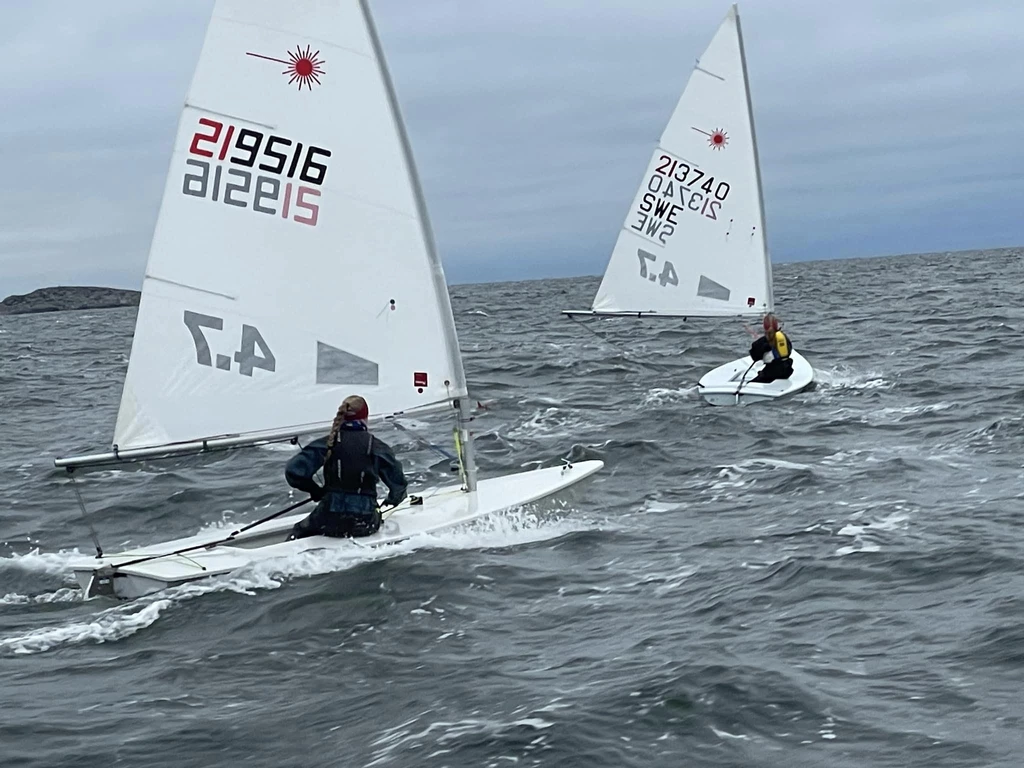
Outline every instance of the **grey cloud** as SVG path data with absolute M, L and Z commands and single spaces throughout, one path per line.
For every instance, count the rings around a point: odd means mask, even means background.
M 449 279 L 465 281 L 601 272 L 650 153 L 690 73 L 728 6 L 708 2 L 581 0 L 486 3 L 467 0 L 381 0 L 372 4 L 410 132 Z M 809 258 L 1020 243 L 1024 229 L 1016 213 L 1024 189 L 1018 31 L 1024 22 L 1024 6 L 991 0 L 970 4 L 941 0 L 927 2 L 752 0 L 741 5 L 763 171 L 770 242 L 776 258 Z M 6 5 L 0 11 L 0 98 L 5 107 L 0 152 L 5 170 L 0 191 L 0 294 L 60 281 L 91 282 L 100 273 L 120 285 L 139 285 L 180 107 L 213 3 L 107 2 L 98 5 L 52 0 Z
M 748 3 L 741 8 L 752 83 L 773 252 L 787 259 L 945 248 L 947 240 L 961 247 L 1019 243 L 1022 228 L 1007 226 L 1006 208 L 1020 198 L 1022 158 L 1019 140 L 1024 114 L 1015 97 L 1021 88 L 1016 36 L 1024 11 L 1004 3 L 961 4 L 943 1 L 925 4 L 784 2 Z M 509 231 L 558 235 L 568 229 L 580 234 L 577 242 L 563 236 L 561 253 L 572 257 L 564 271 L 600 272 L 650 152 L 698 55 L 707 43 L 726 7 L 669 2 L 644 4 L 645 12 L 627 11 L 621 3 L 561 3 L 537 17 L 449 3 L 435 26 L 460 41 L 450 46 L 437 39 L 418 43 L 390 16 L 381 23 L 401 41 L 392 62 L 411 124 L 447 127 L 428 142 L 437 154 L 418 153 L 446 255 L 460 263 L 472 261 L 489 236 L 505 256 L 516 256 L 519 239 L 500 236 L 486 224 L 499 219 Z M 920 211 L 951 204 L 973 211 L 972 239 Z M 872 232 L 900 232 L 889 251 Z M 479 217 L 484 199 L 495 215 Z M 474 249 L 460 248 L 471 232 Z M 455 30 L 444 26 L 454 18 L 461 20 Z

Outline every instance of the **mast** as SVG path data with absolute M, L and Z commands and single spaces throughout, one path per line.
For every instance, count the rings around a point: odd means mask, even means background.
M 410 184 L 414 193 L 421 230 L 431 268 L 435 291 L 442 306 L 444 332 L 454 378 L 453 385 L 460 390 L 468 390 L 448 288 L 441 261 L 437 253 L 435 240 L 411 147 L 393 84 L 367 0 L 360 0 L 360 7 L 362 11 L 401 143 Z M 466 490 L 476 492 L 476 466 L 469 426 L 471 419 L 469 398 L 460 396 L 455 402 L 457 410 L 457 426 L 460 436 L 460 455 L 466 475 Z
M 733 4 L 732 9 L 735 15 L 737 32 L 744 88 L 746 98 L 749 126 L 752 142 L 762 234 L 764 242 L 764 254 L 768 291 L 767 312 L 774 312 L 774 304 L 772 269 L 766 225 L 763 190 L 751 95 L 740 18 L 737 4 Z

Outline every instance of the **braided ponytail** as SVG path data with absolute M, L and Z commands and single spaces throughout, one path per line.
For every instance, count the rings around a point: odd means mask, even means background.
M 337 441 L 337 437 L 343 423 L 347 421 L 366 420 L 369 416 L 367 403 L 361 396 L 353 395 L 346 398 L 339 407 L 333 422 L 327 439 L 328 457 Z
M 343 422 L 346 409 L 344 403 L 338 407 L 338 409 L 329 433 L 327 443 L 328 449 L 332 449 L 336 442 L 338 433 Z

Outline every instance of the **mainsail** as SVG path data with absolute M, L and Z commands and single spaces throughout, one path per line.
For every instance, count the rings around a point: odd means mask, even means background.
M 114 435 L 114 450 L 122 452 L 229 436 L 236 443 L 252 437 L 318 428 L 329 422 L 343 397 L 358 391 L 378 416 L 441 406 L 467 393 L 448 292 L 389 75 L 365 1 L 296 2 L 282 15 L 280 0 L 218 0 L 182 113 L 146 271 L 133 344 Z
M 770 259 L 767 252 L 758 158 L 738 11 L 734 4 L 697 63 L 656 148 L 624 222 L 593 305 L 594 314 L 650 314 L 674 316 L 718 316 L 756 314 L 773 309 Z
M 181 122 L 147 271 L 112 453 L 55 460 L 70 473 L 78 467 L 211 450 L 298 436 L 328 424 L 342 396 L 358 390 L 379 416 L 456 405 L 455 438 L 462 484 L 432 489 L 388 509 L 384 526 L 363 538 L 361 547 L 381 546 L 468 523 L 480 517 L 548 497 L 598 471 L 604 463 L 588 460 L 477 481 L 468 426 L 468 398 L 449 299 L 397 105 L 365 0 L 218 0 Z M 313 499 L 308 498 L 225 534 L 215 531 L 106 556 L 90 525 L 97 556 L 72 564 L 86 597 L 101 594 L 130 598 L 249 566 L 257 561 L 305 551 L 353 547 L 350 539 L 322 536 L 291 540 L 289 533 L 302 514 L 282 518 Z

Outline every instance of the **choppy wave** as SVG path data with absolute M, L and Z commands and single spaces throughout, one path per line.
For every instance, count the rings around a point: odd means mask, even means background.
M 125 603 L 81 598 L 68 563 L 92 552 L 88 525 L 53 457 L 108 445 L 131 341 L 133 309 L 84 313 L 69 324 L 56 316 L 0 316 L 0 330 L 11 349 L 1 374 L 0 509 L 0 738 L 8 761 L 31 768 L 66 764 L 209 765 L 227 760 L 255 765 L 496 766 L 708 766 L 767 765 L 1016 766 L 1020 763 L 1019 687 L 1024 552 L 1018 530 L 1024 483 L 1024 357 L 1013 353 L 1014 330 L 1024 328 L 1016 287 L 1024 284 L 1020 251 L 778 265 L 779 312 L 796 346 L 816 368 L 816 388 L 786 401 L 741 409 L 707 407 L 694 387 L 703 372 L 745 351 L 748 335 L 732 320 L 563 322 L 558 310 L 590 303 L 596 279 L 456 287 L 453 297 L 470 388 L 481 404 L 473 428 L 483 477 L 571 459 L 601 458 L 606 470 L 554 500 L 382 550 L 351 548 L 283 558 Z M 293 502 L 280 479 L 291 445 L 84 474 L 78 479 L 89 518 L 107 551 L 236 526 Z M 382 431 L 408 465 L 416 487 L 451 479 L 446 467 L 411 435 Z M 431 443 L 444 443 L 450 426 L 427 419 L 405 424 Z
M 535 510 L 522 509 L 486 517 L 444 533 L 422 534 L 387 547 L 377 548 L 359 547 L 357 540 L 351 548 L 314 550 L 260 562 L 232 574 L 171 588 L 131 603 L 103 609 L 85 619 L 78 617 L 66 624 L 36 629 L 6 637 L 0 636 L 0 653 L 30 654 L 82 643 L 105 643 L 123 639 L 151 626 L 172 607 L 184 601 L 215 592 L 255 595 L 258 591 L 277 589 L 289 581 L 348 570 L 370 563 L 397 558 L 430 549 L 461 550 L 518 547 L 559 538 L 575 532 L 595 530 L 595 524 L 570 513 L 554 518 Z M 80 557 L 75 552 L 45 555 L 35 551 L 24 556 L 8 558 L 9 567 L 52 574 L 65 572 L 71 559 Z M 65 589 L 33 595 L 8 594 L 0 599 L 0 606 L 84 602 L 81 590 Z M 89 605 L 106 601 L 94 598 Z

